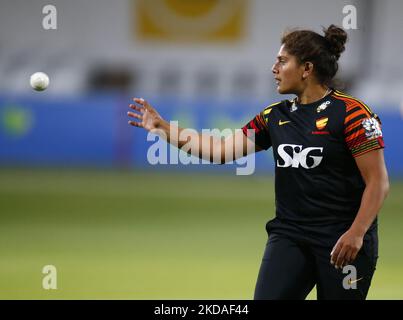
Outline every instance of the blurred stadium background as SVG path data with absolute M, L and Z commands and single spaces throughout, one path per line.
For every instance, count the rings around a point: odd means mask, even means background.
M 251 176 L 235 176 L 235 166 L 193 165 L 150 165 L 147 161 L 147 151 L 152 142 L 146 141 L 146 132 L 127 126 L 126 108 L 133 96 L 146 97 L 166 119 L 178 120 L 181 126 L 197 128 L 238 128 L 267 105 L 284 97 L 276 93 L 270 69 L 279 48 L 280 35 L 288 27 L 305 27 L 318 31 L 332 23 L 342 25 L 345 5 L 354 5 L 357 9 L 357 30 L 348 30 L 350 40 L 340 62 L 339 79 L 345 91 L 366 101 L 381 118 L 384 128 L 386 160 L 392 183 L 391 192 L 380 215 L 380 247 L 378 264 L 369 299 L 403 299 L 403 261 L 401 227 L 403 223 L 403 152 L 400 138 L 403 134 L 403 66 L 401 62 L 403 22 L 403 2 L 399 0 L 331 0 L 276 1 L 266 0 L 52 0 L 0 0 L 0 138 L 0 299 L 251 299 L 266 239 L 265 222 L 274 216 L 273 166 L 271 152 L 257 155 L 256 172 Z M 41 94 L 29 88 L 29 76 L 36 71 L 46 72 L 52 80 L 49 89 Z M 58 270 L 58 290 L 42 289 L 42 267 L 53 264 Z M 57 7 L 57 30 L 44 30 L 42 7 L 51 3 Z M 308 298 L 316 298 L 313 291 Z

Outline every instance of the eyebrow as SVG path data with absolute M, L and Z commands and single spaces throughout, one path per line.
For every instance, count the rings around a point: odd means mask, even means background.
M 285 56 L 278 55 L 277 58 L 278 60 L 283 59 L 287 59 L 287 57 Z

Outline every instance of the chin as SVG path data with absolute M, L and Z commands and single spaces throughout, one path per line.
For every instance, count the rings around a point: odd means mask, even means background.
M 280 94 L 287 94 L 288 93 L 287 90 L 284 89 L 280 87 L 277 87 L 277 92 Z
M 295 91 L 290 88 L 286 88 L 279 86 L 277 88 L 277 92 L 280 94 L 293 94 L 294 92 Z

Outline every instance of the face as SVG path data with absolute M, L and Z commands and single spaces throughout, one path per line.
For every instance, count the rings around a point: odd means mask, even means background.
M 296 57 L 287 53 L 288 52 L 284 49 L 284 45 L 282 45 L 278 53 L 276 61 L 272 68 L 272 71 L 277 84 L 277 91 L 281 94 L 293 94 L 300 92 L 303 85 L 304 69 L 304 64 L 299 64 Z

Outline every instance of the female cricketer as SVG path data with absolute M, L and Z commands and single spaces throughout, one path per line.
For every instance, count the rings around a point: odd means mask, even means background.
M 284 35 L 281 40 L 281 46 L 272 70 L 279 94 L 295 94 L 295 99 L 277 102 L 267 107 L 237 132 L 223 139 L 214 139 L 203 134 L 190 133 L 185 140 L 178 137 L 184 128 L 172 128 L 146 100 L 135 98 L 128 115 L 133 118 L 128 124 L 161 134 L 170 143 L 181 149 L 186 144 L 188 152 L 201 158 L 222 163 L 235 160 L 240 157 L 272 148 L 275 164 L 275 194 L 276 216 L 266 224 L 268 238 L 256 284 L 254 299 L 305 299 L 316 284 L 317 299 L 365 299 L 367 295 L 376 266 L 378 253 L 377 216 L 389 190 L 388 176 L 384 160 L 384 145 L 380 119 L 365 103 L 333 88 L 330 83 L 338 71 L 338 60 L 345 47 L 347 36 L 346 31 L 332 24 L 321 34 L 308 30 L 295 30 Z

